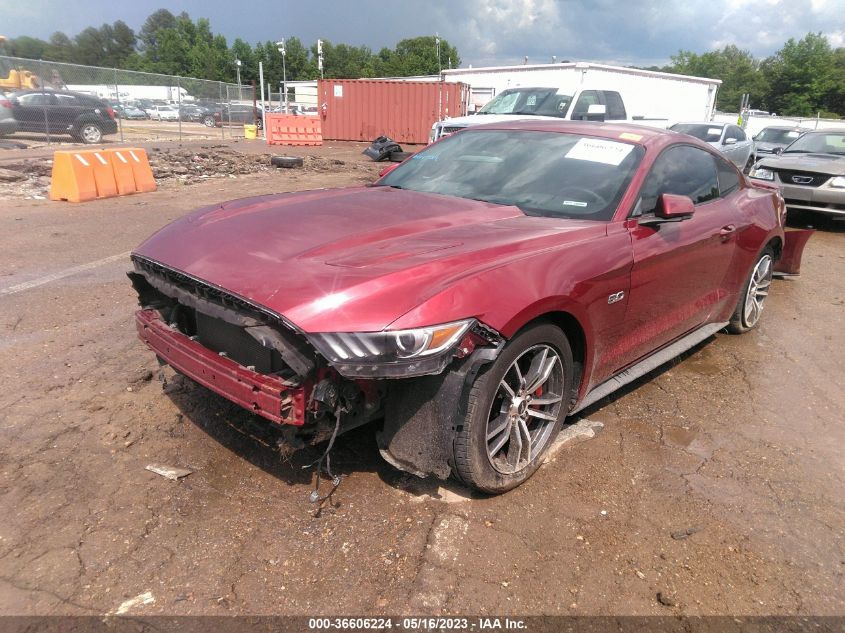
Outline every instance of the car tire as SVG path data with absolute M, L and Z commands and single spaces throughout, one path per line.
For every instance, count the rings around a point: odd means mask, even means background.
M 103 134 L 101 127 L 97 124 L 93 123 L 82 123 L 80 126 L 75 136 L 83 143 L 88 144 L 97 144 L 101 142 Z
M 206 127 L 214 127 L 215 123 L 213 116 L 207 116 L 203 117 L 202 122 Z
M 758 325 L 762 314 L 763 308 L 771 286 L 774 267 L 774 250 L 768 245 L 759 255 L 749 273 L 741 293 L 736 307 L 728 325 L 728 331 L 735 334 L 739 334 L 749 331 Z
M 477 376 L 469 391 L 466 415 L 456 432 L 453 447 L 453 472 L 463 482 L 482 492 L 493 494 L 503 493 L 521 484 L 531 477 L 541 464 L 545 454 L 554 441 L 569 410 L 574 368 L 570 344 L 562 330 L 550 323 L 538 323 L 521 331 L 505 347 L 497 359 Z M 535 385 L 527 384 L 533 377 Z
M 273 156 L 270 161 L 272 166 L 283 168 L 294 168 L 303 166 L 303 158 L 299 157 L 283 156 Z
M 398 151 L 394 151 L 389 154 L 389 160 L 392 162 L 402 162 L 413 155 L 415 153 L 413 152 Z

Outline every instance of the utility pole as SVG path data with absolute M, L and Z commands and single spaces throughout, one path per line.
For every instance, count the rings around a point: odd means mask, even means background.
M 323 43 L 321 39 L 317 40 L 318 63 L 318 67 L 320 74 L 320 78 L 322 79 L 324 78 L 323 67 Z
M 438 75 L 440 75 L 442 71 L 441 56 L 441 49 L 440 42 L 439 33 L 436 32 L 435 37 L 435 41 L 436 53 L 438 65 Z
M 284 113 L 287 114 L 288 112 L 288 102 L 286 86 L 286 49 L 285 42 L 284 38 L 277 42 L 276 43 L 277 47 L 282 57 L 283 63 L 283 81 L 284 103 Z
M 238 90 L 238 101 L 241 97 L 241 81 L 240 74 L 241 60 L 236 58 L 235 61 L 237 78 Z

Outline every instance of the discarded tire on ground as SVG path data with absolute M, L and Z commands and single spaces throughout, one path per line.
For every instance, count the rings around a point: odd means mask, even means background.
M 389 156 L 389 160 L 392 162 L 402 162 L 414 154 L 414 152 L 396 151 L 392 151 Z
M 282 168 L 288 168 L 303 167 L 303 158 L 299 157 L 283 156 L 275 156 L 271 158 L 271 165 Z

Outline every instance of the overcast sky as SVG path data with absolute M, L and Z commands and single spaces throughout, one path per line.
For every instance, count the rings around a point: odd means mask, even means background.
M 458 48 L 464 65 L 519 64 L 526 55 L 534 63 L 548 62 L 551 58 L 640 65 L 662 64 L 681 48 L 700 53 L 732 43 L 761 57 L 775 52 L 789 37 L 799 38 L 811 31 L 825 33 L 834 46 L 845 46 L 845 0 L 504 0 L 469 1 L 453 0 L 252 0 L 245 2 L 210 0 L 168 0 L 166 7 L 174 13 L 187 11 L 192 18 L 207 17 L 214 31 L 223 33 L 230 44 L 237 36 L 251 43 L 295 35 L 308 44 L 320 38 L 379 49 L 411 36 L 438 33 Z M 73 36 L 85 27 L 121 19 L 137 31 L 150 13 L 166 4 L 160 0 L 103 1 L 91 0 L 0 0 L 0 33 L 9 36 L 30 35 L 47 39 L 57 29 Z

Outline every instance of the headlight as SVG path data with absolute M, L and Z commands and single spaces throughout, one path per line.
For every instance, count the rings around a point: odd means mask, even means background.
M 474 322 L 473 318 L 446 324 L 405 330 L 357 333 L 327 333 L 309 334 L 308 338 L 321 354 L 343 375 L 350 378 L 383 377 L 400 377 L 439 373 L 451 359 L 451 353 Z
M 763 180 L 774 181 L 774 172 L 768 169 L 764 168 L 754 168 L 749 172 L 749 177 Z
M 845 188 L 845 176 L 839 176 L 831 179 L 829 183 L 831 187 L 841 188 Z

